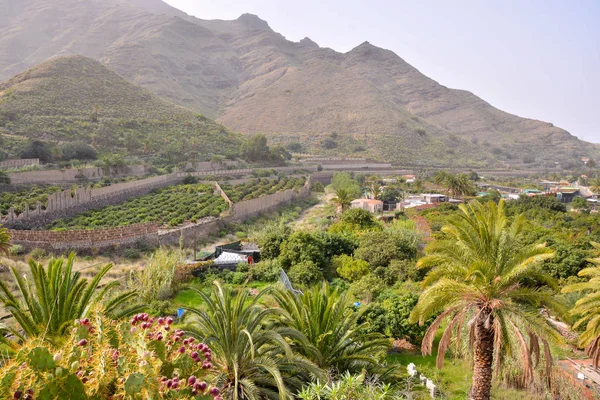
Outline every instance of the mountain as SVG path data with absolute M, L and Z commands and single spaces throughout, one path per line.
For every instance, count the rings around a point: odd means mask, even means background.
M 130 81 L 146 88 L 161 97 L 215 119 L 231 129 L 245 133 L 262 132 L 283 143 L 299 142 L 307 152 L 360 155 L 407 164 L 434 166 L 448 165 L 553 167 L 557 161 L 563 165 L 579 163 L 582 156 L 597 158 L 598 148 L 549 123 L 511 115 L 495 108 L 470 92 L 448 88 L 427 77 L 393 53 L 366 42 L 344 54 L 322 47 L 308 38 L 298 42 L 290 41 L 270 28 L 267 22 L 247 13 L 232 21 L 197 19 L 158 0 L 0 0 L 0 81 L 54 55 L 81 54 L 98 60 Z
M 52 142 L 85 141 L 104 151 L 118 151 L 147 158 L 166 158 L 172 161 L 184 161 L 201 156 L 209 159 L 214 154 L 236 153 L 241 142 L 240 137 L 206 117 L 160 98 L 146 89 L 129 82 L 99 62 L 83 56 L 75 55 L 54 57 L 19 74 L 0 85 L 0 129 L 12 135 L 45 140 Z

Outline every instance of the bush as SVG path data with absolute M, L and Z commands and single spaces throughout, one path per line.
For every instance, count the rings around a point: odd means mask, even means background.
M 312 183 L 311 187 L 311 191 L 319 193 L 323 193 L 325 190 L 324 186 L 321 182 L 317 181 L 316 181 Z
M 17 245 L 12 245 L 9 249 L 9 254 L 12 256 L 21 255 L 24 253 L 24 249 L 22 245 L 21 245 L 15 244 Z
M 325 267 L 328 261 L 325 255 L 325 248 L 324 244 L 317 235 L 306 231 L 295 231 L 286 241 L 281 244 L 279 259 L 284 268 L 288 268 L 294 265 L 308 261 L 313 263 L 322 270 Z
M 175 281 L 175 274 L 179 260 L 179 256 L 177 252 L 160 249 L 151 256 L 145 268 L 139 271 L 132 272 L 130 277 L 129 284 L 130 288 L 137 290 L 139 297 L 142 302 L 147 304 L 156 299 L 161 300 L 165 300 L 171 298 L 175 293 L 177 289 L 177 284 Z
M 39 248 L 34 248 L 29 254 L 30 257 L 35 260 L 39 260 L 48 256 L 48 252 L 46 250 Z
M 249 277 L 249 273 L 245 272 L 234 272 L 231 276 L 231 283 L 240 285 L 245 283 Z
M 275 260 L 264 260 L 258 263 L 251 265 L 249 269 L 250 278 L 252 281 L 269 282 L 277 282 L 280 276 L 281 266 L 278 260 L 274 259 Z
M 97 154 L 96 150 L 87 144 L 82 142 L 63 143 L 60 148 L 62 155 L 62 160 L 68 161 L 73 159 L 82 160 L 94 160 L 97 158 Z
M 339 276 L 350 282 L 353 282 L 358 280 L 369 273 L 369 264 L 362 260 L 357 260 L 350 256 L 346 255 L 340 255 L 332 259 L 332 263 L 334 268 Z
M 189 174 L 188 174 L 184 177 L 183 182 L 183 184 L 195 184 L 198 182 L 198 178 Z
M 123 250 L 123 257 L 129 260 L 135 260 L 140 258 L 141 256 L 140 252 L 138 249 L 132 248 L 127 248 Z
M 304 261 L 299 263 L 292 266 L 289 271 L 288 275 L 291 281 L 296 284 L 307 285 L 313 284 L 323 280 L 323 273 L 316 264 L 310 261 Z
M 368 275 L 364 276 L 359 280 L 355 282 L 350 285 L 350 292 L 357 298 L 368 303 L 375 299 L 385 290 L 386 286 L 384 282 L 380 278 L 373 274 Z

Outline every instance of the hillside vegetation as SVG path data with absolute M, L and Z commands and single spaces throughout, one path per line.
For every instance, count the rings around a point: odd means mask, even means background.
M 241 142 L 240 137 L 208 118 L 159 98 L 147 90 L 129 82 L 93 59 L 81 56 L 66 56 L 53 58 L 18 75 L 0 85 L 0 132 L 23 137 L 57 143 L 63 142 L 82 141 L 104 152 L 121 152 L 146 158 L 164 160 L 171 163 L 199 158 L 209 159 L 215 154 L 235 156 Z

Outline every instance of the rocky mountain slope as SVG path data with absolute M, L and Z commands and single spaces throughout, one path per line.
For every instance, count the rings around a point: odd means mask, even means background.
M 62 142 L 79 140 L 94 144 L 97 148 L 107 151 L 121 151 L 129 155 L 167 158 L 174 162 L 203 156 L 208 159 L 214 155 L 237 152 L 242 138 L 202 115 L 171 103 L 158 97 L 146 89 L 130 83 L 97 61 L 81 55 L 56 57 L 35 66 L 0 84 L 0 131 L 18 136 L 55 142 Z
M 202 20 L 189 16 L 158 0 L 0 0 L 0 81 L 56 54 L 81 54 L 97 59 L 124 77 L 162 97 L 216 119 L 227 127 L 244 133 L 263 132 L 284 143 L 299 142 L 309 152 L 368 156 L 403 163 L 426 165 L 468 164 L 472 166 L 518 164 L 542 166 L 580 162 L 582 156 L 597 157 L 597 146 L 580 141 L 564 130 L 545 122 L 522 118 L 500 111 L 471 93 L 447 88 L 422 74 L 395 54 L 365 42 L 344 54 L 319 46 L 308 38 L 297 43 L 288 41 L 256 16 L 246 14 L 234 21 Z

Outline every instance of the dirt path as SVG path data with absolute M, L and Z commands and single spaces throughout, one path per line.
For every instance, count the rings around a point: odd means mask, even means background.
M 305 210 L 300 214 L 298 219 L 292 223 L 292 226 L 295 227 L 301 226 L 307 222 L 311 218 L 319 213 L 319 210 L 325 207 L 330 204 L 330 200 L 335 197 L 335 193 L 328 193 L 323 195 L 320 199 L 319 203 Z

